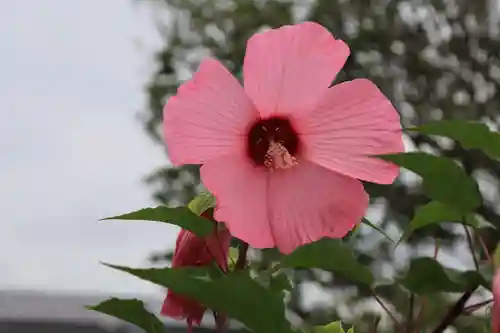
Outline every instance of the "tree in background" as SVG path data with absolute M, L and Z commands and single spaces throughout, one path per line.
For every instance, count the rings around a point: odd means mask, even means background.
M 181 82 L 190 77 L 205 56 L 210 55 L 219 59 L 240 79 L 247 38 L 258 30 L 306 20 L 316 21 L 328 28 L 335 36 L 346 41 L 352 50 L 346 65 L 336 79 L 336 83 L 359 77 L 370 78 L 391 99 L 401 113 L 403 126 L 416 125 L 432 120 L 447 119 L 482 120 L 495 129 L 500 118 L 500 26 L 499 2 L 494 0 L 273 0 L 159 0 L 148 3 L 170 19 L 162 28 L 164 47 L 156 53 L 157 69 L 147 85 L 148 107 L 143 116 L 144 128 L 155 142 L 163 144 L 159 132 L 163 106 Z M 429 236 L 437 237 L 440 250 L 469 265 L 471 258 L 461 258 L 459 248 L 467 240 L 463 229 L 449 226 L 421 229 L 395 252 L 389 242 L 377 233 L 363 229 L 353 234 L 359 243 L 358 254 L 379 275 L 390 275 L 407 264 L 408 258 L 432 249 L 436 244 L 429 244 Z M 331 296 L 332 304 L 307 307 L 302 303 L 304 295 L 292 294 L 289 304 L 290 309 L 301 318 L 315 324 L 325 323 L 338 318 L 357 324 L 364 333 L 379 316 L 378 308 L 365 303 L 368 295 L 356 292 L 356 287 L 337 277 L 319 272 L 305 270 L 294 273 L 293 282 L 300 284 L 313 283 L 324 291 L 352 290 L 341 297 Z M 466 151 L 458 143 L 417 134 L 408 134 L 409 147 L 444 155 L 455 159 L 478 181 L 484 200 L 479 212 L 486 221 L 500 227 L 499 189 L 500 163 L 488 159 L 481 151 Z M 406 228 L 416 209 L 428 201 L 421 193 L 419 179 L 405 173 L 394 186 L 365 185 L 380 220 L 379 226 L 395 238 Z M 169 205 L 184 204 L 200 190 L 199 166 L 186 166 L 178 168 L 166 167 L 151 174 L 146 181 L 157 189 L 154 195 L 159 202 Z M 397 315 L 418 317 L 421 307 L 408 292 L 397 287 L 387 287 L 384 291 L 385 300 L 392 305 Z M 435 325 L 434 318 L 441 318 L 453 302 L 448 295 L 440 295 L 427 300 L 422 315 L 428 324 Z M 455 324 L 460 332 L 483 332 L 483 322 L 477 318 L 462 317 Z M 498 234 L 489 227 L 484 232 L 492 247 L 498 240 Z M 271 260 L 274 251 L 263 251 L 263 260 Z

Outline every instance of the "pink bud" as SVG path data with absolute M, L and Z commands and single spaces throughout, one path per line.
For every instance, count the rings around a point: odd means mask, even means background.
M 231 237 L 227 229 L 215 231 L 210 235 L 206 237 L 199 237 L 187 230 L 183 229 L 178 234 L 172 263 L 172 267 L 189 267 L 206 266 L 211 264 L 215 260 L 224 273 L 228 271 L 228 264 L 227 260 Z M 192 329 L 192 324 L 200 325 L 206 308 L 198 302 L 173 292 L 169 290 L 160 314 L 177 319 L 186 319 L 190 333 Z M 216 228 L 216 224 L 214 224 L 214 231 Z

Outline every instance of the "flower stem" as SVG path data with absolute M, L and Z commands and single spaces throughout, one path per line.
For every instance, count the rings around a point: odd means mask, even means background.
M 467 241 L 471 254 L 472 258 L 473 258 L 474 264 L 476 271 L 479 271 L 479 265 L 474 248 L 471 235 L 469 230 L 466 224 L 465 223 L 461 224 L 463 225 L 466 235 Z
M 476 287 L 465 292 L 449 310 L 447 314 L 442 321 L 431 333 L 441 333 L 457 319 L 460 315 L 464 309 L 466 303 L 472 295 L 476 288 Z
M 214 317 L 216 324 L 215 333 L 226 333 L 228 330 L 228 324 L 227 315 L 222 313 L 218 313 L 214 312 Z M 245 268 L 247 259 L 248 244 L 243 242 L 239 247 L 239 252 L 237 261 L 235 265 L 235 270 L 241 270 Z
M 422 300 L 422 304 L 419 311 L 415 324 L 415 332 L 420 333 L 420 327 L 422 323 L 424 315 L 424 311 L 428 301 L 427 297 L 424 297 Z
M 427 305 L 428 299 L 425 295 L 422 299 L 421 306 L 415 322 L 415 331 L 416 333 L 420 333 L 420 327 L 424 318 L 424 313 L 426 305 Z M 435 243 L 433 257 L 434 260 L 437 260 L 440 248 L 440 243 L 439 239 L 435 239 Z
M 473 312 L 478 310 L 484 306 L 485 306 L 493 302 L 493 299 L 489 299 L 489 300 L 484 301 L 474 304 L 471 305 L 464 308 L 464 311 L 469 312 Z
M 382 301 L 376 294 L 374 290 L 371 290 L 372 294 L 374 298 L 377 302 L 380 305 L 390 318 L 393 321 L 394 325 L 398 332 L 404 332 L 404 328 L 402 326 L 399 322 L 387 307 Z
M 491 266 L 492 267 L 494 267 L 494 263 L 487 246 L 486 245 L 482 236 L 480 233 L 476 233 L 476 236 L 479 242 L 486 257 L 488 262 Z
M 243 242 L 240 243 L 238 257 L 235 267 L 237 270 L 241 270 L 245 268 L 246 267 L 247 257 L 247 253 L 249 246 L 247 243 Z
M 413 327 L 414 313 L 415 298 L 415 294 L 411 293 L 409 300 L 409 304 L 408 315 L 406 326 L 406 332 L 410 333 L 411 332 Z
M 214 316 L 215 324 L 216 327 L 214 332 L 217 333 L 227 333 L 228 331 L 228 320 L 227 315 L 226 315 L 222 313 L 218 313 L 214 312 Z

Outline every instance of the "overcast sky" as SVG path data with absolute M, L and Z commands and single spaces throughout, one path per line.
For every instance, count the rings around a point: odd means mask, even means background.
M 147 188 L 141 182 L 142 177 L 155 168 L 167 162 L 160 146 L 154 146 L 143 133 L 136 116 L 145 103 L 142 88 L 152 68 L 152 52 L 158 43 L 156 31 L 146 7 L 133 6 L 133 0 L 92 0 L 80 1 L 52 0 L 36 1 L 0 1 L 0 99 L 1 103 L 0 140 L 0 289 L 33 289 L 111 293 L 116 292 L 153 293 L 158 291 L 157 287 L 98 265 L 102 261 L 134 266 L 147 264 L 146 258 L 149 253 L 172 245 L 176 234 L 174 227 L 144 222 L 96 222 L 99 218 L 154 205 Z
M 93 293 L 145 293 L 161 298 L 164 293 L 157 287 L 100 265 L 99 261 L 132 266 L 148 265 L 147 254 L 173 246 L 177 228 L 145 222 L 96 221 L 100 218 L 154 205 L 148 190 L 141 181 L 142 177 L 167 162 L 161 147 L 153 145 L 144 134 L 136 116 L 145 103 L 142 89 L 152 70 L 152 53 L 159 43 L 148 6 L 133 6 L 134 0 L 50 0 L 38 1 L 0 1 L 0 111 L 2 116 L 0 124 L 0 289 L 28 289 Z M 444 260 L 449 264 L 456 260 L 454 255 Z

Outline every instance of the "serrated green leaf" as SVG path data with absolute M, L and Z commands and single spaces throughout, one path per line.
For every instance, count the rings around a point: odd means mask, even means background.
M 209 220 L 194 213 L 186 207 L 169 208 L 164 206 L 160 206 L 155 208 L 147 208 L 121 215 L 101 219 L 104 220 L 138 220 L 162 222 L 179 226 L 182 228 L 186 229 L 201 237 L 207 236 L 212 233 L 214 229 L 213 223 Z
M 94 306 L 87 306 L 87 309 L 102 313 L 122 320 L 138 326 L 148 333 L 161 333 L 165 331 L 162 322 L 154 315 L 148 311 L 146 309 L 143 302 L 137 299 L 124 299 L 112 298 Z
M 424 257 L 411 260 L 410 266 L 405 275 L 396 279 L 396 281 L 412 292 L 419 295 L 430 294 L 440 292 L 464 292 L 469 289 L 480 285 L 488 288 L 488 281 L 479 273 L 475 271 L 460 271 L 444 267 L 434 259 Z
M 420 152 L 411 152 L 391 155 L 382 155 L 378 157 L 384 160 L 389 161 L 407 169 L 421 176 L 423 180 L 423 190 L 430 198 L 456 208 L 463 213 L 467 213 L 472 211 L 480 205 L 481 201 L 481 197 L 477 185 L 474 180 L 465 173 L 466 172 L 451 160 L 445 157 L 432 155 Z
M 373 277 L 371 271 L 367 268 L 359 263 L 354 256 L 350 248 L 345 245 L 341 240 L 335 239 L 324 238 L 320 240 L 298 248 L 290 254 L 282 258 L 281 263 L 281 267 L 298 268 L 318 268 L 333 272 L 346 278 L 354 280 L 364 284 L 369 285 L 373 282 Z
M 458 120 L 444 120 L 442 121 L 431 122 L 415 128 L 407 129 L 430 135 L 446 136 L 457 141 L 466 149 L 479 149 L 486 153 L 490 158 L 495 159 L 500 158 L 500 133 L 491 131 L 489 129 L 485 124 Z
M 285 309 L 281 294 L 263 288 L 244 271 L 233 272 L 217 279 L 211 279 L 210 275 L 205 268 L 172 268 L 150 269 L 137 269 L 106 264 L 107 266 L 127 273 L 170 289 L 177 293 L 197 300 L 209 308 L 226 313 L 246 326 L 252 331 L 262 333 L 271 332 L 288 333 L 292 332 L 289 322 L 285 318 Z
M 407 240 L 412 233 L 416 230 L 443 222 L 462 223 L 473 227 L 477 227 L 477 222 L 472 216 L 465 216 L 455 208 L 437 201 L 433 201 L 418 208 L 412 220 L 408 229 L 404 233 L 402 237 L 398 242 L 398 244 L 402 241 Z
M 345 332 L 342 327 L 342 325 L 340 321 L 335 321 L 337 322 L 333 322 L 326 325 L 320 326 L 315 327 L 313 330 L 314 333 L 345 333 Z
M 193 212 L 198 215 L 200 215 L 206 211 L 211 208 L 215 208 L 216 203 L 216 199 L 215 198 L 212 194 L 207 192 L 203 192 L 198 195 L 192 200 L 189 203 L 187 207 Z
M 362 221 L 362 223 L 368 226 L 377 231 L 381 234 L 388 240 L 392 243 L 395 243 L 384 231 L 375 225 L 366 218 L 363 218 Z

